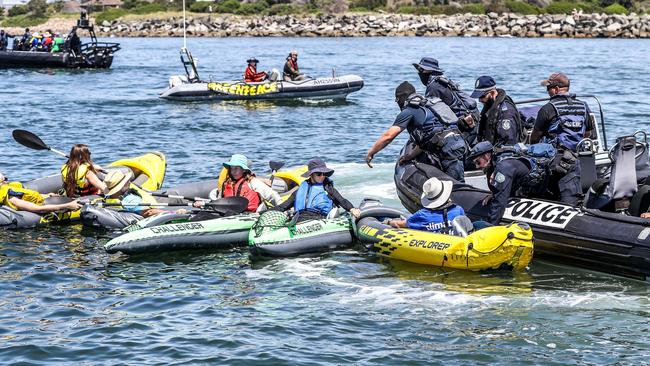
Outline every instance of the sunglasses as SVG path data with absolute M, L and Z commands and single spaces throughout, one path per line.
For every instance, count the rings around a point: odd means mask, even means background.
M 315 173 L 311 173 L 315 176 L 321 176 L 325 175 L 324 173 L 320 172 L 313 172 Z

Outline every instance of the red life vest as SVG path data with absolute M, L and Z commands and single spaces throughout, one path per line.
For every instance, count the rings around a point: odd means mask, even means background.
M 226 197 L 231 197 L 235 196 L 247 198 L 249 202 L 246 211 L 251 212 L 256 212 L 260 204 L 260 199 L 259 194 L 252 189 L 248 181 L 247 177 L 244 177 L 233 183 L 230 179 L 223 183 L 221 191 L 221 196 L 225 198 Z
M 245 82 L 261 82 L 265 80 L 267 75 L 265 72 L 260 72 L 258 73 L 255 67 L 251 65 L 249 65 L 246 69 L 244 77 Z

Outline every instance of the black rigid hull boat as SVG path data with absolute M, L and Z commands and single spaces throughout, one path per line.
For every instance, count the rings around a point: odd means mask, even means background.
M 32 51 L 26 45 L 27 49 L 16 38 L 13 49 L 4 51 L 0 51 L 0 67 L 10 68 L 21 67 L 52 68 L 100 68 L 109 69 L 113 61 L 114 53 L 120 49 L 119 43 L 98 42 L 93 27 L 83 13 L 82 16 L 66 37 L 65 43 L 60 52 Z M 80 30 L 87 30 L 90 35 L 91 41 L 87 43 L 81 43 L 77 31 Z
M 310 78 L 299 81 L 272 81 L 268 80 L 263 82 L 249 83 L 242 81 L 203 81 L 199 79 L 194 60 L 188 50 L 184 48 L 181 51 L 181 59 L 186 72 L 186 76 L 172 76 L 169 81 L 169 88 L 161 93 L 160 97 L 164 99 L 182 101 L 261 100 L 290 99 L 302 98 L 307 99 L 345 99 L 348 94 L 358 91 L 363 87 L 364 83 L 362 78 L 356 75 L 347 75 L 318 78 Z
M 583 206 L 575 207 L 554 201 L 534 198 L 511 197 L 501 223 L 526 222 L 533 228 L 535 239 L 535 257 L 584 268 L 646 281 L 650 281 L 650 220 L 638 217 L 642 212 L 646 212 L 650 203 L 649 185 L 638 189 L 628 190 L 627 195 L 631 203 L 629 216 Z M 648 143 L 636 141 L 634 135 L 623 138 L 608 152 L 597 147 L 606 145 L 603 141 L 587 143 L 594 148 L 582 150 L 579 155 L 582 168 L 581 184 L 588 201 L 593 193 L 592 185 L 596 180 L 606 178 L 613 192 L 621 192 L 631 182 L 636 189 L 637 182 L 648 176 Z M 445 174 L 427 157 L 420 156 L 418 160 L 396 165 L 394 179 L 399 199 L 411 213 L 419 209 L 423 182 L 432 177 L 448 180 L 454 180 Z M 454 182 L 452 200 L 464 208 L 471 220 L 488 220 L 490 207 L 482 204 L 483 199 L 490 194 L 485 176 L 482 171 L 465 171 L 465 183 Z M 631 139 L 636 148 L 624 150 L 623 144 Z M 401 154 L 407 153 L 412 147 L 408 143 Z M 602 119 L 600 129 L 604 131 Z

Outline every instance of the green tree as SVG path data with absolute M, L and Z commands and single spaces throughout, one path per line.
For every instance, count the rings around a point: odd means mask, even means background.
M 26 5 L 32 16 L 37 17 L 43 17 L 45 14 L 47 10 L 47 4 L 46 0 L 30 0 Z

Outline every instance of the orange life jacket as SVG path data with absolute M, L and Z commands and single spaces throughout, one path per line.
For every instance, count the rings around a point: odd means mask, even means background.
M 222 184 L 221 191 L 221 196 L 225 198 L 226 197 L 232 197 L 234 196 L 247 198 L 249 202 L 246 211 L 251 212 L 256 212 L 260 204 L 260 198 L 259 194 L 252 189 L 248 181 L 248 177 L 243 177 L 236 182 L 229 179 Z

